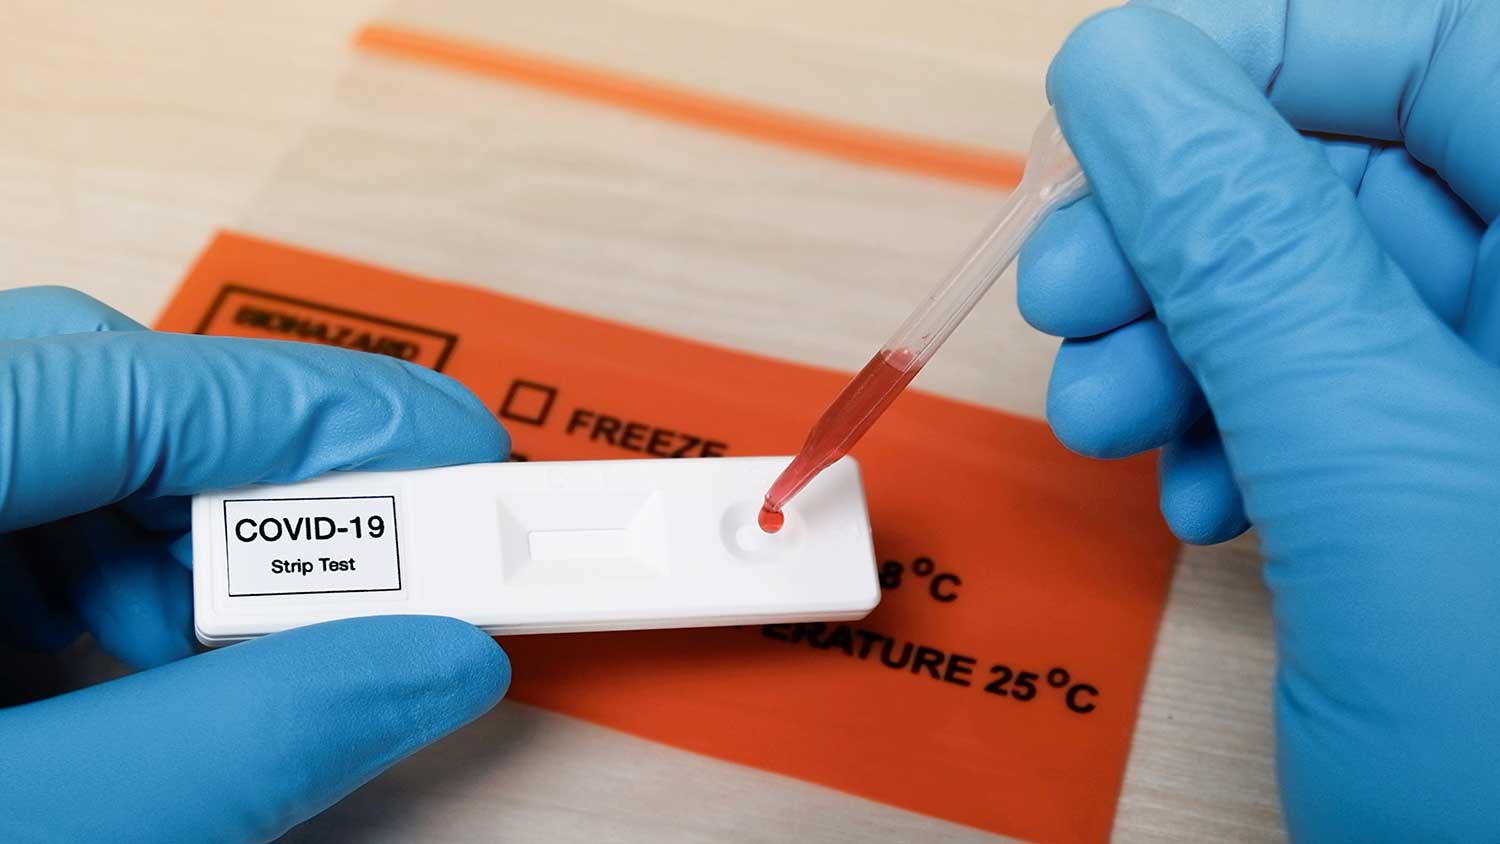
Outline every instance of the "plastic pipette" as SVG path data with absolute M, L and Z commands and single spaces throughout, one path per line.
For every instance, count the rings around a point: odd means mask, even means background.
M 1013 261 L 1023 244 L 1049 212 L 1087 193 L 1085 177 L 1061 133 L 1053 112 L 1049 110 L 1033 135 L 1022 179 L 1005 203 L 994 224 L 958 266 L 914 312 L 834 400 L 812 428 L 798 454 L 771 485 L 759 516 L 759 524 L 766 532 L 777 532 L 784 523 L 783 507 L 818 473 L 844 456 L 896 398 Z

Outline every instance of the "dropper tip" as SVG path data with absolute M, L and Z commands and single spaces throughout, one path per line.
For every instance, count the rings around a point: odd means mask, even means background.
M 767 504 L 761 508 L 757 519 L 759 527 L 766 533 L 771 534 L 777 533 L 784 527 L 785 515 L 778 509 L 773 509 Z

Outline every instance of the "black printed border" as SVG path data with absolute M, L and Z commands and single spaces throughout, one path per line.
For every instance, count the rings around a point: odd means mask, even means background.
M 265 597 L 289 595 L 337 594 L 401 591 L 402 587 L 399 530 L 399 515 L 396 509 L 395 495 L 368 495 L 364 496 L 342 496 L 224 499 L 222 503 L 225 537 L 225 574 L 228 597 Z M 232 567 L 229 558 L 230 551 L 228 503 L 254 503 L 280 501 L 366 500 L 368 499 L 385 499 L 390 501 L 392 522 L 392 540 L 394 544 L 397 579 L 397 586 L 393 588 L 321 590 L 290 592 L 233 593 L 230 578 Z
M 231 283 L 222 286 L 194 333 L 205 334 L 227 299 L 236 292 L 356 320 L 390 327 L 434 338 L 444 343 L 442 349 L 432 368 L 436 371 L 443 371 L 458 340 L 458 335 L 399 321 L 373 316 L 342 308 L 325 305 L 302 299 L 259 290 L 240 284 Z

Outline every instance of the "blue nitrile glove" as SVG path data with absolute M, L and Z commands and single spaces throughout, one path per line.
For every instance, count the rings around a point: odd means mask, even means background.
M 153 333 L 81 294 L 55 287 L 0 292 L 0 583 L 0 633 L 14 645 L 57 648 L 87 629 L 112 653 L 149 670 L 76 692 L 0 710 L 0 842 L 264 842 L 322 810 L 397 760 L 489 710 L 507 688 L 510 667 L 498 646 L 478 629 L 456 620 L 428 617 L 369 618 L 312 626 L 185 659 L 193 649 L 189 569 L 171 556 L 188 525 L 187 495 L 197 490 L 259 482 L 290 482 L 337 469 L 390 469 L 501 459 L 509 438 L 472 394 L 443 376 L 386 358 L 311 345 Z M 8 673 L 0 685 L 9 701 L 28 679 Z
M 1065 338 L 1049 390 L 1048 417 L 1062 442 L 1085 454 L 1116 457 L 1165 445 L 1161 458 L 1161 505 L 1174 532 L 1192 542 L 1217 542 L 1257 525 L 1274 602 L 1278 768 L 1286 820 L 1294 841 L 1500 842 L 1500 367 L 1500 3 L 1423 0 L 1261 0 L 1236 3 L 1178 0 L 1166 11 L 1136 6 L 1097 15 L 1072 34 L 1051 67 L 1047 90 L 1094 194 L 1050 218 L 1021 256 L 1019 301 L 1032 324 Z M 1305 138 L 1296 129 L 1339 134 L 1340 140 Z

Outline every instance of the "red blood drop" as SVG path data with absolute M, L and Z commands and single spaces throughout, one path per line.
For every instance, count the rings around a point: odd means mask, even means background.
M 758 523 L 760 527 L 764 532 L 773 534 L 779 532 L 784 525 L 785 517 L 782 512 L 773 510 L 763 507 L 760 511 L 758 517 Z

